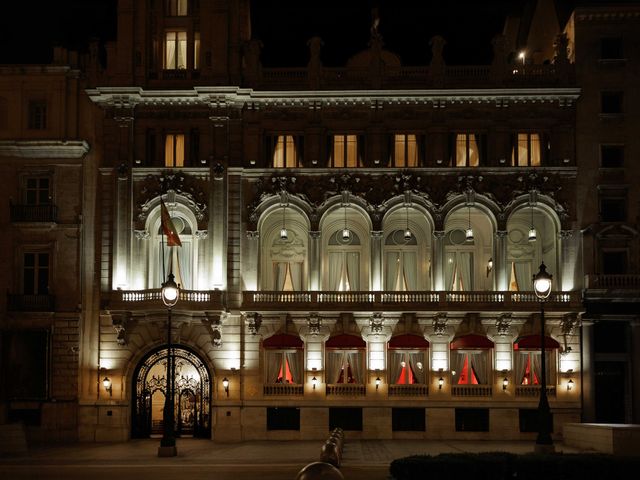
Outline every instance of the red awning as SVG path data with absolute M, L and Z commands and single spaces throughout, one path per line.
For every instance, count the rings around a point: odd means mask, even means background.
M 290 348 L 303 349 L 303 341 L 298 337 L 293 335 L 285 334 L 276 334 L 264 340 L 263 345 L 264 348 Z
M 429 347 L 429 343 L 424 337 L 416 335 L 408 334 L 393 336 L 389 342 L 388 348 L 393 349 L 426 349 Z
M 358 336 L 345 334 L 341 334 L 332 337 L 327 340 L 326 345 L 327 348 L 354 349 L 362 349 L 366 348 L 366 343 L 362 338 Z
M 451 342 L 450 349 L 465 349 L 480 348 L 489 349 L 494 347 L 494 343 L 485 336 L 473 334 L 463 335 L 464 336 L 457 337 Z
M 514 350 L 523 349 L 541 349 L 541 335 L 526 335 L 518 338 L 514 343 Z M 560 348 L 560 344 L 554 339 L 548 336 L 545 336 L 545 349 L 554 349 Z

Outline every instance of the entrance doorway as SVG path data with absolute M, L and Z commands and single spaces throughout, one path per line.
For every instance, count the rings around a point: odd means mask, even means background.
M 182 347 L 173 347 L 175 359 L 174 428 L 176 436 L 190 436 L 204 438 L 210 438 L 211 377 L 207 368 L 198 356 Z M 163 410 L 165 401 L 167 374 L 167 349 L 163 348 L 153 352 L 143 359 L 137 368 L 133 378 L 132 425 L 132 438 L 144 438 L 163 435 Z

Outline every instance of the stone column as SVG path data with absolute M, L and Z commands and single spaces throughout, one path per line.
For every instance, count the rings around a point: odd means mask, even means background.
M 246 231 L 246 241 L 243 250 L 243 279 L 246 290 L 270 289 L 263 285 L 259 285 L 259 280 L 258 276 L 260 259 L 259 250 L 259 231 Z
M 494 269 L 494 276 L 495 280 L 494 284 L 494 288 L 499 291 L 504 291 L 508 290 L 508 285 L 509 281 L 507 259 L 507 231 L 501 230 L 495 232 L 494 239 L 494 255 L 493 259 Z
M 371 289 L 374 291 L 379 291 L 383 290 L 382 273 L 382 243 L 383 231 L 371 231 L 371 284 Z
M 129 198 L 129 192 L 130 186 L 129 177 L 125 171 L 117 175 L 116 184 L 115 212 L 116 220 L 116 226 L 114 229 L 114 263 L 115 270 L 111 288 L 114 289 L 121 288 L 125 290 L 130 288 L 129 269 L 131 237 Z
M 581 331 L 581 358 L 582 370 L 581 374 L 582 413 L 582 422 L 594 422 L 596 418 L 595 397 L 595 363 L 594 340 L 594 322 L 583 317 Z
M 440 291 L 445 290 L 444 267 L 443 268 L 444 256 L 444 241 L 445 231 L 434 231 L 433 253 L 431 262 L 432 268 L 432 274 L 434 290 Z
M 321 270 L 320 243 L 321 233 L 320 231 L 309 231 L 309 263 L 308 267 L 309 271 L 309 290 L 314 291 L 321 290 L 321 278 L 320 274 Z
M 570 291 L 575 289 L 575 279 L 574 274 L 577 261 L 578 246 L 576 244 L 573 237 L 573 231 L 569 230 L 562 230 L 559 235 L 559 241 L 560 259 L 558 263 L 558 277 L 560 281 L 559 289 L 563 291 Z

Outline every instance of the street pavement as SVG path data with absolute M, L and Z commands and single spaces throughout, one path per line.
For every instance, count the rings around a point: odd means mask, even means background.
M 323 441 L 251 441 L 234 444 L 222 444 L 200 439 L 182 438 L 177 441 L 178 453 L 177 457 L 159 458 L 157 454 L 159 439 L 133 440 L 121 443 L 88 443 L 32 448 L 24 455 L 0 457 L 0 480 L 6 480 L 166 480 L 179 478 L 217 480 L 295 480 L 298 473 L 306 464 L 319 461 Z M 389 480 L 389 463 L 394 459 L 415 454 L 435 455 L 446 452 L 471 452 L 504 451 L 516 453 L 533 452 L 534 442 L 387 440 L 346 440 L 340 470 L 346 480 Z M 556 443 L 556 451 L 570 453 L 581 451 Z

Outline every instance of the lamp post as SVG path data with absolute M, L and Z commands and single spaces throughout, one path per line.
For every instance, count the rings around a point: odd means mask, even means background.
M 179 286 L 175 283 L 173 274 L 169 273 L 166 281 L 162 285 L 162 301 L 168 310 L 167 331 L 167 370 L 165 396 L 165 402 L 163 410 L 163 434 L 158 452 L 159 457 L 177 456 L 176 440 L 174 433 L 174 391 L 175 369 L 172 347 L 171 333 L 172 327 L 172 308 L 177 302 L 179 294 Z
M 540 302 L 541 347 L 541 383 L 540 396 L 538 408 L 538 432 L 535 447 L 535 451 L 539 453 L 550 453 L 554 451 L 554 447 L 550 429 L 551 423 L 551 414 L 546 391 L 546 367 L 545 344 L 545 328 L 544 303 L 551 293 L 552 283 L 552 275 L 546 272 L 546 266 L 541 262 L 538 273 L 533 276 L 533 285 L 535 293 Z

